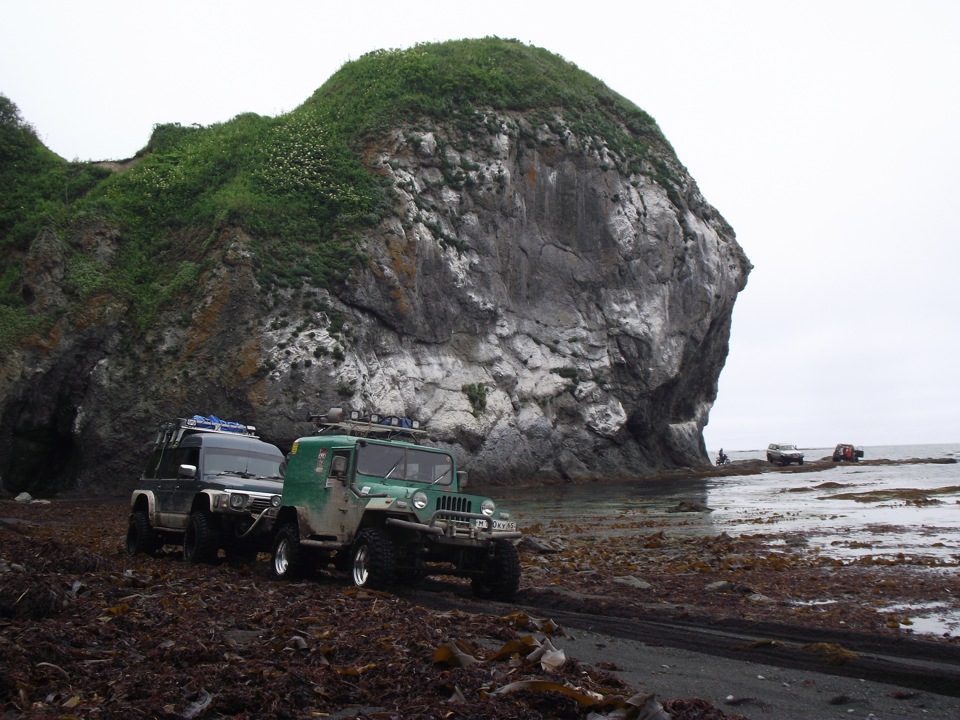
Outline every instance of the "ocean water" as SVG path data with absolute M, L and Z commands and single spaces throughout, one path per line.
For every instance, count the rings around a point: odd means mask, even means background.
M 936 579 L 938 573 L 956 574 L 960 563 L 960 463 L 906 463 L 890 465 L 836 464 L 817 470 L 789 473 L 770 465 L 770 471 L 747 475 L 643 481 L 621 484 L 593 484 L 497 493 L 504 507 L 512 510 L 520 526 L 557 523 L 602 536 L 637 533 L 636 524 L 617 520 L 642 520 L 645 528 L 660 528 L 675 535 L 714 536 L 724 532 L 732 536 L 764 534 L 773 553 L 799 542 L 807 549 L 847 562 L 870 557 L 876 560 L 906 563 Z M 898 608 L 912 617 L 912 632 L 960 635 L 960 613 L 948 596 L 946 606 Z M 864 447 L 865 459 L 960 459 L 960 444 Z M 765 449 L 726 452 L 734 460 L 765 459 Z M 831 456 L 833 448 L 803 448 L 808 461 Z M 706 506 L 711 512 L 670 512 L 683 502 Z
M 954 444 L 925 444 L 903 445 L 866 446 L 856 445 L 864 450 L 864 459 L 880 459 L 901 460 L 915 458 L 952 458 L 960 461 L 960 443 Z M 735 450 L 725 449 L 726 454 L 733 460 L 765 459 L 766 447 L 749 450 Z M 819 448 L 800 447 L 807 459 L 819 459 L 831 456 L 835 446 Z M 718 453 L 718 449 L 714 449 L 708 452 L 711 458 L 715 459 Z

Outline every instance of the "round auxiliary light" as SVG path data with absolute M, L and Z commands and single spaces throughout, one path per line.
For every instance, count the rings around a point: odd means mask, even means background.
M 422 491 L 418 491 L 413 495 L 412 500 L 413 505 L 416 509 L 421 510 L 425 508 L 428 503 L 428 499 L 426 494 Z
M 246 504 L 247 496 L 243 494 L 234 493 L 230 495 L 229 504 L 232 509 L 238 510 L 243 508 Z
M 488 516 L 492 516 L 495 510 L 495 504 L 493 500 L 489 499 L 485 499 L 481 505 L 481 511 L 484 515 Z

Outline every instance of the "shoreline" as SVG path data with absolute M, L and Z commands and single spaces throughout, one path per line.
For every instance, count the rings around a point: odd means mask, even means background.
M 595 477 L 572 480 L 516 480 L 497 484 L 489 483 L 471 485 L 472 491 L 494 495 L 505 488 L 523 490 L 557 487 L 569 487 L 616 485 L 623 485 L 666 482 L 672 480 L 686 480 L 717 477 L 746 476 L 768 473 L 797 474 L 835 469 L 863 467 L 932 464 L 940 465 L 959 464 L 956 458 L 863 459 L 858 462 L 833 462 L 829 457 L 807 461 L 802 465 L 781 466 L 762 459 L 733 460 L 723 466 L 707 465 L 701 468 L 684 468 L 662 471 L 648 475 L 628 477 Z

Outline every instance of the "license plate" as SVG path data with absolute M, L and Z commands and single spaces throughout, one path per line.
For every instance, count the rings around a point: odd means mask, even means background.
M 494 531 L 515 531 L 517 527 L 515 521 L 507 521 L 495 519 L 490 520 L 478 519 L 475 522 L 475 527 L 482 529 L 490 528 Z M 490 527 L 490 523 L 492 523 L 492 528 Z

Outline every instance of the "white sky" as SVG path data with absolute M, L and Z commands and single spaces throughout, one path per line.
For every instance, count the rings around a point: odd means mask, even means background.
M 275 116 L 301 104 L 342 64 L 371 50 L 468 37 L 512 37 L 560 54 L 652 114 L 711 204 L 730 222 L 755 268 L 735 307 L 730 352 L 705 437 L 709 449 L 747 450 L 779 440 L 817 448 L 845 441 L 865 445 L 960 442 L 960 381 L 955 370 L 960 342 L 960 218 L 960 3 L 953 0 L 733 0 L 608 1 L 572 3 L 491 0 L 458 2 L 174 0 L 156 4 L 126 0 L 0 0 L 0 86 L 51 150 L 68 159 L 122 159 L 144 147 L 155 123 L 212 124 L 246 111 Z

